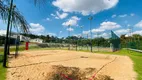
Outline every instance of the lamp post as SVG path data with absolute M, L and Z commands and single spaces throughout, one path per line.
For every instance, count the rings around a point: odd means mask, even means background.
M 91 32 L 92 28 L 92 23 L 93 17 L 91 15 L 88 19 L 90 20 L 90 31 L 91 37 L 90 41 L 91 53 L 92 51 L 92 30 Z
M 69 23 L 68 28 L 68 34 L 69 38 L 68 36 L 69 40 L 69 46 L 68 50 L 70 50 L 70 34 L 71 30 L 69 29 L 71 29 L 71 25 Z
M 8 48 L 8 42 L 9 30 L 10 23 L 12 10 L 13 2 L 13 0 L 11 0 L 10 7 L 9 11 L 8 18 L 7 31 L 5 41 L 4 54 L 3 67 L 4 67 L 6 68 L 7 66 L 6 67 L 7 55 L 8 50 L 7 52 Z
M 83 37 L 83 26 L 79 27 L 81 28 L 81 37 Z
M 89 33 L 87 33 L 87 41 L 89 38 Z M 87 52 L 88 50 L 88 40 L 87 42 Z
M 81 33 L 80 42 L 82 43 L 83 33 L 83 26 L 79 27 L 81 28 Z M 82 47 L 83 47 L 83 43 L 82 45 L 81 43 Z M 82 48 L 81 47 L 81 49 L 82 49 Z
M 60 35 L 62 32 L 61 30 L 58 35 L 58 40 L 59 46 L 61 49 L 61 44 L 60 41 L 61 43 Z

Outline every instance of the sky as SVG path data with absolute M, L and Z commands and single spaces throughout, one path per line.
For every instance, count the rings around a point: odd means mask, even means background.
M 142 4 L 141 6 L 142 0 L 48 0 L 43 4 L 37 5 L 35 6 L 33 1 L 31 0 L 14 0 L 14 3 L 18 9 L 25 18 L 31 27 L 29 31 L 33 34 L 42 35 L 51 35 L 61 37 L 67 37 L 68 35 L 68 31 L 70 31 L 72 36 L 78 36 L 82 34 L 85 38 L 90 31 L 90 20 L 88 19 L 91 15 L 93 17 L 91 26 L 91 30 L 93 34 L 92 38 L 93 37 L 96 37 L 101 36 L 107 38 L 111 37 L 110 36 L 110 32 L 111 30 L 115 32 L 118 35 L 127 34 L 128 36 L 131 31 L 133 35 L 134 34 L 138 34 L 142 35 Z M 5 25 L 1 19 L 0 20 L 0 30 L 6 30 L 6 23 Z

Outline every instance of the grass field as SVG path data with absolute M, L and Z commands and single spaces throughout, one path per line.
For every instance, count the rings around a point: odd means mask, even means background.
M 5 77 L 6 73 L 6 69 L 2 67 L 2 60 L 3 56 L 2 55 L 4 54 L 0 53 L 0 80 L 5 80 L 6 75 Z
M 129 56 L 131 58 L 134 63 L 134 70 L 137 72 L 138 76 L 137 80 L 142 80 L 142 53 L 134 52 L 135 51 L 130 51 L 126 49 L 122 49 L 122 50 L 115 52 L 93 52 L 95 53 L 108 54 L 120 55 L 124 56 L 122 55 Z M 6 70 L 6 69 L 2 67 L 2 56 L 0 56 L 0 80 L 5 80 Z M 52 49 L 50 50 L 54 49 L 53 50 L 55 49 L 53 48 L 48 49 L 50 48 L 44 48 L 45 51 L 45 49 L 49 50 Z M 22 47 L 20 50 L 24 50 Z M 87 51 L 85 49 L 85 52 L 89 52 Z M 10 50 L 13 51 L 14 51 L 14 49 Z M 1 51 L 0 54 L 2 54 Z M 84 51 L 84 50 L 80 50 L 83 51 Z M 32 49 L 34 49 L 33 47 Z

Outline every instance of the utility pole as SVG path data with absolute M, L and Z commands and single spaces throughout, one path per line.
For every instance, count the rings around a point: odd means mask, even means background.
M 8 18 L 7 31 L 5 41 L 4 54 L 3 67 L 5 67 L 6 69 L 7 65 L 6 67 L 7 58 L 7 54 L 8 50 L 7 52 L 8 48 L 8 39 L 9 33 L 9 29 L 11 18 L 12 8 L 13 4 L 13 0 L 11 0 L 9 12 Z
M 89 35 L 87 32 L 87 41 L 89 38 L 88 39 Z M 87 42 L 87 52 L 88 50 L 88 40 Z
M 82 44 L 83 32 L 83 26 L 79 27 L 81 28 L 81 34 L 80 41 Z M 81 43 L 82 47 L 81 50 L 83 47 L 83 43 L 82 45 Z
M 92 49 L 92 30 L 91 32 L 92 28 L 92 23 L 93 17 L 91 15 L 88 19 L 90 20 L 90 31 L 91 37 L 90 42 L 91 52 L 93 52 Z
M 60 35 L 62 32 L 61 30 L 58 35 L 58 43 L 60 48 L 61 48 L 61 44 L 60 41 L 61 43 Z
M 70 43 L 71 45 L 70 38 L 70 34 L 71 30 L 69 29 L 71 29 L 71 25 L 69 23 L 68 28 L 68 34 L 69 38 L 68 36 L 69 40 L 69 49 L 67 50 L 70 50 Z

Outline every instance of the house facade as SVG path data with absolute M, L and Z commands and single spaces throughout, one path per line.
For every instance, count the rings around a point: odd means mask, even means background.
M 34 39 L 30 39 L 30 42 L 37 43 L 43 43 L 43 40 L 38 38 Z

